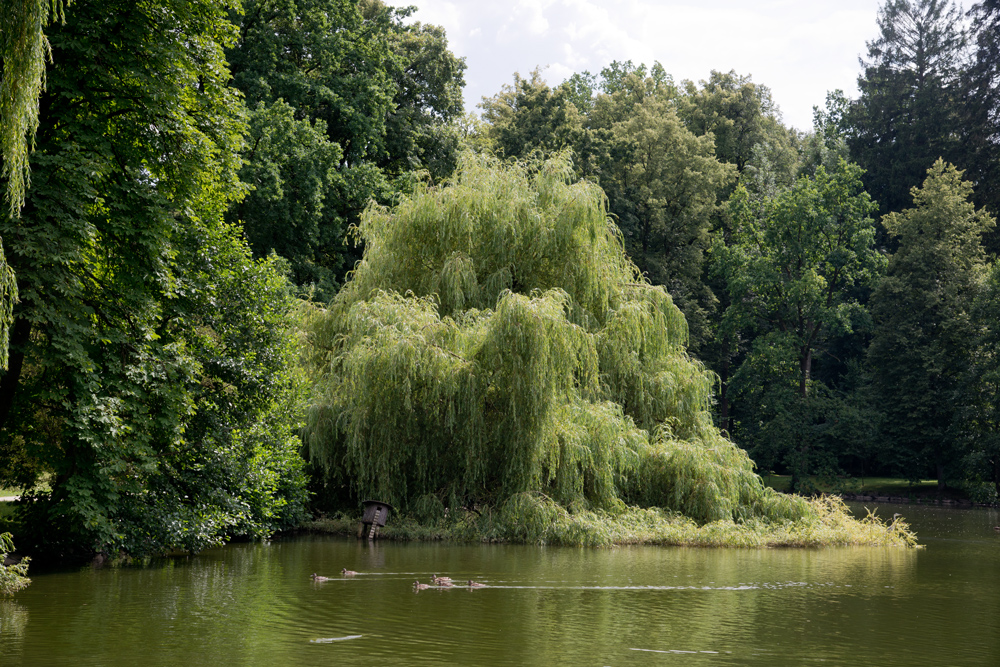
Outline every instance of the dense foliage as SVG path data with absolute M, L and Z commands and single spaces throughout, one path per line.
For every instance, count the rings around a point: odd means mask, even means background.
M 230 87 L 221 48 L 233 37 L 227 15 L 216 3 L 128 2 L 114 4 L 77 1 L 63 23 L 49 28 L 52 58 L 32 163 L 32 184 L 19 220 L 5 215 L 0 224 L 21 294 L 13 325 L 10 368 L 0 379 L 0 451 L 20 465 L 5 469 L 3 482 L 30 489 L 42 474 L 49 475 L 51 489 L 22 503 L 23 547 L 45 548 L 50 557 L 82 549 L 137 555 L 172 548 L 198 549 L 236 535 L 260 536 L 298 520 L 304 509 L 304 482 L 295 433 L 298 421 L 294 339 L 288 323 L 291 304 L 278 261 L 253 262 L 237 231 L 221 220 L 227 207 L 241 196 L 237 154 L 244 133 L 238 98 Z
M 4 562 L 9 552 L 13 551 L 14 546 L 10 533 L 0 533 L 0 596 L 10 595 L 24 588 L 31 583 L 27 575 L 30 558 L 25 557 L 20 562 L 8 565 Z
M 985 273 L 985 258 L 981 238 L 996 222 L 969 202 L 972 187 L 955 168 L 939 160 L 929 169 L 922 187 L 913 189 L 913 207 L 884 218 L 887 229 L 900 243 L 871 302 L 878 326 L 868 354 L 875 370 L 874 385 L 887 421 L 882 431 L 899 460 L 897 465 L 915 480 L 931 465 L 942 482 L 948 472 L 953 478 L 961 459 L 956 419 L 963 401 L 959 386 L 969 369 L 976 338 L 971 312 Z
M 259 258 L 274 252 L 289 260 L 293 282 L 312 289 L 319 300 L 329 300 L 354 258 L 344 239 L 347 228 L 356 222 L 370 199 L 388 203 L 411 183 L 415 172 L 426 170 L 439 179 L 453 170 L 459 141 L 451 123 L 461 114 L 464 62 L 448 51 L 444 32 L 438 27 L 403 23 L 410 10 L 391 9 L 378 1 L 330 0 L 248 0 L 232 17 L 238 36 L 227 52 L 235 87 L 246 97 L 250 129 L 240 175 L 253 189 L 230 213 L 229 219 L 243 225 L 249 243 Z
M 887 0 L 880 10 L 878 20 L 879 36 L 868 44 L 869 60 L 863 61 L 864 73 L 858 80 L 861 95 L 849 111 L 849 143 L 851 154 L 866 171 L 866 188 L 881 207 L 881 213 L 899 211 L 909 203 L 909 190 L 920 182 L 924 173 L 939 156 L 955 162 L 959 147 L 960 70 L 966 36 L 961 24 L 961 10 L 948 0 Z
M 826 350 L 835 334 L 850 332 L 868 317 L 858 298 L 859 289 L 872 285 L 881 273 L 886 259 L 875 250 L 874 204 L 861 188 L 861 169 L 842 160 L 830 174 L 820 165 L 813 176 L 802 176 L 794 186 L 756 205 L 747 189 L 740 186 L 729 201 L 734 228 L 728 244 L 717 238 L 713 262 L 728 289 L 729 305 L 723 314 L 722 329 L 732 337 L 749 336 L 752 341 L 732 379 L 737 394 L 753 417 L 745 422 L 742 434 L 757 460 L 770 468 L 781 461 L 797 478 L 816 469 L 817 439 L 804 424 L 815 417 L 806 403 L 818 399 L 813 373 L 814 359 Z
M 248 0 L 220 5 L 206 0 L 10 0 L 0 35 L 0 177 L 7 197 L 0 226 L 0 483 L 27 490 L 16 523 L 18 545 L 51 555 L 195 550 L 238 536 L 259 537 L 299 522 L 307 511 L 306 455 L 320 506 L 353 507 L 361 496 L 376 495 L 423 519 L 464 507 L 477 517 L 467 529 L 489 539 L 714 544 L 721 530 L 745 544 L 871 543 L 881 524 L 849 523 L 840 507 L 767 492 L 744 449 L 765 469 L 792 474 L 796 489 L 810 490 L 810 475 L 840 477 L 877 472 L 962 486 L 977 500 L 996 500 L 1000 486 L 998 207 L 1000 202 L 1000 3 L 982 0 L 965 14 L 950 0 L 886 0 L 875 21 L 855 100 L 831 90 L 809 134 L 786 128 L 768 87 L 732 70 L 678 83 L 663 66 L 617 61 L 549 87 L 537 69 L 482 102 L 482 118 L 463 116 L 464 60 L 451 52 L 444 32 L 378 0 Z
M 805 500 L 766 489 L 748 457 L 713 426 L 709 412 L 712 377 L 685 353 L 686 325 L 664 289 L 650 285 L 624 256 L 618 230 L 608 221 L 603 194 L 588 181 L 572 183 L 570 164 L 561 156 L 542 163 L 504 166 L 492 159 L 466 155 L 452 184 L 441 188 L 421 188 L 394 209 L 370 208 L 358 232 L 366 239 L 366 257 L 328 309 L 317 310 L 312 328 L 313 366 L 321 390 L 310 410 L 307 438 L 312 455 L 326 466 L 330 484 L 347 486 L 351 497 L 380 497 L 408 512 L 434 519 L 446 508 L 481 506 L 492 517 L 476 529 L 508 539 L 601 543 L 602 525 L 647 531 L 656 520 L 639 509 L 669 510 L 697 522 L 750 522 L 762 530 L 773 522 L 810 522 L 819 516 Z M 549 532 L 565 522 L 567 535 Z

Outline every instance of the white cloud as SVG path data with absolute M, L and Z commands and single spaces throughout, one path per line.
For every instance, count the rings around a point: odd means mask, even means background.
M 875 18 L 881 0 L 775 0 L 760 2 L 741 0 L 664 1 L 648 0 L 520 0 L 515 3 L 485 3 L 480 0 L 405 0 L 419 5 L 414 19 L 445 26 L 453 52 L 468 59 L 466 106 L 472 109 L 484 95 L 494 95 L 516 70 L 524 74 L 545 65 L 545 78 L 553 85 L 584 68 L 596 74 L 612 60 L 651 64 L 658 59 L 676 79 L 705 80 L 713 69 L 753 75 L 754 81 L 770 87 L 788 122 L 801 129 L 811 128 L 811 106 L 823 104 L 826 92 L 840 87 L 853 95 L 858 71 L 857 58 L 877 32 Z

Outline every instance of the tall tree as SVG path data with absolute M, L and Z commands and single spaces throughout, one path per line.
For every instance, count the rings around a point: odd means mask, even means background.
M 450 51 L 444 29 L 439 26 L 420 23 L 403 24 L 401 12 L 389 39 L 389 46 L 394 56 L 392 76 L 396 91 L 393 100 L 393 107 L 386 119 L 386 149 L 379 165 L 389 174 L 395 176 L 418 170 L 426 170 L 436 181 L 449 176 L 457 164 L 459 137 L 456 122 L 464 113 L 463 98 L 465 59 L 457 57 Z M 376 0 L 371 5 L 377 10 L 382 4 Z
M 743 435 L 750 444 L 783 450 L 798 481 L 808 469 L 810 442 L 802 423 L 809 418 L 809 400 L 813 385 L 813 365 L 834 335 L 853 329 L 865 320 L 866 314 L 858 299 L 857 288 L 874 282 L 885 262 L 874 246 L 873 204 L 861 186 L 861 168 L 841 160 L 831 173 L 819 166 L 813 177 L 801 177 L 791 189 L 757 203 L 741 185 L 729 202 L 734 221 L 732 237 L 727 244 L 720 238 L 713 249 L 716 270 L 722 274 L 731 303 L 724 314 L 724 329 L 753 336 L 747 356 L 732 378 L 746 405 L 743 412 L 749 416 Z
M 985 0 L 973 6 L 969 12 L 975 55 L 974 59 L 965 70 L 962 104 L 962 154 L 968 169 L 965 176 L 974 182 L 974 199 L 978 205 L 986 207 L 993 215 L 1000 215 L 1000 0 Z M 986 239 L 987 251 L 1000 254 L 1000 240 L 995 231 Z
M 345 242 L 346 232 L 372 199 L 386 204 L 412 183 L 415 171 L 427 171 L 438 180 L 453 170 L 459 144 L 454 122 L 461 111 L 464 62 L 449 51 L 443 29 L 435 26 L 403 23 L 412 9 L 394 9 L 377 0 L 251 0 L 231 16 L 239 31 L 236 43 L 227 51 L 235 85 L 245 96 L 250 108 L 251 140 L 241 176 L 256 189 L 229 217 L 242 223 L 257 257 L 274 252 L 290 261 L 293 279 L 300 285 L 311 285 L 318 300 L 331 298 L 356 254 Z
M 609 197 L 609 209 L 616 217 L 625 239 L 626 250 L 651 282 L 666 287 L 687 318 L 692 337 L 692 346 L 696 349 L 708 338 L 706 310 L 713 297 L 702 281 L 704 254 L 708 247 L 713 216 L 718 212 L 720 195 L 736 180 L 736 168 L 716 160 L 711 137 L 698 137 L 686 129 L 671 104 L 651 95 L 634 107 L 628 118 L 613 125 L 614 161 L 605 168 L 607 174 L 602 181 Z
M 230 213 L 230 220 L 241 222 L 258 257 L 274 252 L 290 260 L 294 280 L 303 285 L 312 285 L 321 301 L 331 298 L 347 263 L 346 228 L 356 220 L 371 198 L 386 199 L 391 188 L 387 178 L 375 164 L 385 152 L 387 114 L 391 112 L 396 91 L 391 74 L 396 64 L 389 44 L 394 15 L 391 10 L 370 8 L 366 18 L 359 3 L 352 0 L 251 0 L 243 4 L 243 12 L 230 12 L 239 36 L 226 53 L 233 75 L 233 85 L 244 94 L 249 107 L 252 138 L 241 177 L 258 189 Z
M 515 73 L 513 84 L 505 84 L 498 94 L 482 100 L 483 118 L 488 124 L 488 134 L 495 151 L 501 156 L 509 158 L 525 158 L 534 151 L 552 153 L 574 146 L 583 132 L 585 119 L 570 99 L 570 89 L 561 87 L 553 90 L 542 78 L 540 69 L 535 69 L 527 79 Z
M 909 190 L 922 182 L 926 170 L 940 157 L 957 162 L 961 127 L 959 110 L 961 66 L 966 42 L 961 13 L 950 0 L 886 0 L 878 14 L 879 36 L 868 44 L 868 59 L 860 61 L 864 70 L 858 81 L 860 95 L 850 110 L 848 142 L 852 158 L 866 170 L 864 180 L 866 188 L 879 205 L 881 213 L 899 211 L 909 204 Z
M 889 233 L 898 240 L 899 250 L 891 257 L 886 275 L 871 298 L 876 330 L 868 355 L 874 370 L 874 387 L 886 416 L 883 435 L 897 454 L 897 469 L 914 480 L 933 473 L 943 488 L 948 476 L 955 475 L 961 452 L 955 430 L 960 381 L 968 367 L 975 337 L 969 313 L 985 272 L 985 255 L 981 243 L 982 234 L 994 226 L 994 220 L 970 201 L 972 186 L 955 167 L 938 160 L 929 170 L 921 188 L 912 188 L 913 207 L 882 219 Z
M 223 212 L 243 191 L 236 174 L 243 129 L 240 100 L 229 85 L 222 47 L 233 35 L 225 8 L 214 2 L 103 2 L 76 0 L 64 23 L 49 30 L 53 56 L 32 162 L 33 182 L 20 218 L 0 217 L 0 231 L 9 242 L 11 266 L 17 271 L 21 300 L 15 312 L 10 368 L 0 377 L 0 450 L 20 450 L 37 464 L 14 472 L 16 485 L 31 487 L 39 470 L 51 473 L 51 493 L 41 493 L 26 504 L 24 527 L 36 547 L 47 542 L 51 557 L 72 549 L 141 553 L 178 547 L 196 550 L 235 534 L 264 535 L 302 512 L 303 484 L 296 461 L 293 351 L 284 344 L 290 304 L 276 264 L 252 262 L 236 231 L 222 223 Z
M 781 171 L 785 184 L 790 184 L 794 178 L 796 161 L 795 134 L 782 125 L 780 112 L 768 87 L 753 82 L 750 76 L 739 75 L 735 71 L 725 72 L 712 71 L 708 81 L 701 81 L 699 87 L 689 81 L 685 82 L 685 93 L 680 104 L 680 112 L 691 131 L 700 136 L 710 133 L 714 136 L 716 156 L 722 161 L 735 165 L 740 172 L 750 163 L 755 152 L 765 148 L 774 169 Z

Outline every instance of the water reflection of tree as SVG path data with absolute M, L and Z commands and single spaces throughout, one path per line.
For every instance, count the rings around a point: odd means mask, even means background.
M 16 657 L 20 653 L 19 642 L 23 640 L 29 617 L 28 610 L 16 602 L 9 600 L 0 600 L 0 656 L 4 656 L 4 661 Z

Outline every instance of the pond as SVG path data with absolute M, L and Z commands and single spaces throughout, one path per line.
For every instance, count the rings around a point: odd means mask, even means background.
M 1000 535 L 997 511 L 881 505 L 879 515 L 905 514 L 927 548 L 919 550 L 856 548 L 748 550 L 634 547 L 599 549 L 378 542 L 371 546 L 355 540 L 309 536 L 258 544 L 238 544 L 147 568 L 91 569 L 33 575 L 33 585 L 12 599 L 0 599 L 0 665 L 313 665 L 799 665 L 811 663 L 893 665 L 1000 665 Z M 453 577 L 455 587 L 413 591 L 414 578 L 426 582 L 434 573 Z M 334 579 L 316 584 L 309 577 L 313 571 Z M 470 578 L 487 585 L 478 589 L 460 586 Z M 340 577 L 342 567 L 360 572 L 357 576 Z

